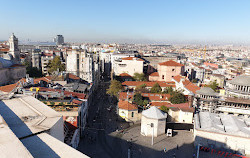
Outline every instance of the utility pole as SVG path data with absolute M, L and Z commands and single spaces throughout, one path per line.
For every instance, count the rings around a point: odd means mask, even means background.
M 152 147 L 154 143 L 154 125 L 155 124 L 151 123 L 152 133 Z

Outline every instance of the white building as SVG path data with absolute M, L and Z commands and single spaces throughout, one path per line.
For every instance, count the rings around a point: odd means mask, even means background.
M 239 117 L 231 115 L 218 114 L 207 112 L 200 112 L 196 114 L 195 113 L 194 135 L 195 140 L 194 143 L 196 147 L 199 144 L 203 146 L 203 147 L 207 147 L 215 149 L 220 149 L 222 148 L 240 152 L 247 155 L 250 155 L 250 118 L 243 117 Z
M 0 115 L 3 117 L 2 121 L 0 117 L 0 127 L 4 126 L 5 130 L 0 129 L 0 151 L 1 149 L 0 157 L 34 157 L 38 158 L 41 157 L 45 158 L 56 157 L 88 157 L 83 154 L 69 146 L 64 143 L 64 131 L 63 120 L 62 115 L 58 113 L 41 102 L 33 97 L 28 96 L 19 95 L 12 99 L 4 99 L 0 101 Z M 6 121 L 4 123 L 3 119 Z
M 142 113 L 141 122 L 141 134 L 145 136 L 152 136 L 156 137 L 160 135 L 165 134 L 166 122 L 167 114 L 163 112 L 154 106 L 150 108 L 146 110 L 145 109 Z
M 48 67 L 48 63 L 54 59 L 54 55 L 52 54 L 47 53 L 43 53 L 43 56 L 41 56 L 41 65 L 42 71 L 44 75 L 49 75 L 47 65 Z
M 66 71 L 69 73 L 71 73 L 89 82 L 93 82 L 94 80 L 95 69 L 95 65 L 93 59 L 93 54 L 89 53 L 85 50 L 79 49 L 74 49 L 67 51 L 66 67 Z
M 117 76 L 123 73 L 126 73 L 132 76 L 135 74 L 133 73 L 143 73 L 143 64 L 144 60 L 141 59 L 136 57 L 126 57 L 128 58 L 123 58 L 120 60 L 115 61 L 113 64 L 114 75 L 115 74 Z

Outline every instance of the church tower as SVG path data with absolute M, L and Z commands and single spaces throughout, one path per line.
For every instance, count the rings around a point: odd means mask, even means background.
M 20 53 L 18 47 L 18 38 L 15 37 L 14 33 L 10 36 L 9 40 L 9 44 L 10 48 L 9 49 L 9 53 L 12 55 L 15 62 L 18 63 L 20 62 Z

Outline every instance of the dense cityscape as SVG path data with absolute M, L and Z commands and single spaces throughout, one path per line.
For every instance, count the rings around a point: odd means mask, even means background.
M 250 158 L 250 33 L 249 10 L 250 2 L 246 0 L 236 1 L 231 0 L 211 1 L 182 0 L 174 1 L 167 0 L 149 1 L 116 1 L 112 0 L 100 1 L 67 1 L 63 0 L 25 1 L 2 1 L 0 11 L 2 24 L 0 31 L 0 158 L 146 158 Z
M 77 44 L 64 43 L 63 35 L 57 35 L 50 44 L 19 44 L 18 38 L 13 33 L 7 41 L 3 41 L 0 46 L 1 78 L 0 83 L 1 101 L 0 112 L 2 117 L 1 125 L 5 130 L 0 139 L 8 136 L 9 142 L 3 142 L 2 146 L 8 146 L 20 152 L 14 153 L 12 157 L 22 154 L 26 157 L 40 157 L 41 151 L 44 157 L 51 157 L 51 152 L 60 157 L 186 157 L 194 157 L 198 154 L 202 157 L 215 157 L 220 156 L 243 157 L 250 154 L 249 132 L 250 128 L 250 94 L 250 72 L 249 57 L 250 51 L 249 47 L 219 46 L 198 46 L 127 44 Z M 52 142 L 49 139 L 59 139 Z

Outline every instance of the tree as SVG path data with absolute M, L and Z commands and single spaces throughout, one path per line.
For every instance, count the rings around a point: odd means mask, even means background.
M 170 94 L 174 91 L 172 86 L 165 88 L 166 89 L 162 92 L 165 94 Z
M 133 103 L 134 101 L 137 105 L 141 105 L 142 107 L 143 103 L 143 98 L 141 94 L 140 93 L 136 93 L 133 97 Z
M 62 72 L 60 71 L 65 71 L 65 66 L 63 63 L 62 64 L 59 56 L 56 56 L 54 59 L 49 61 L 48 66 L 47 64 L 49 74 L 51 74 L 56 71 Z
M 148 100 L 143 98 L 143 97 L 140 93 L 136 93 L 133 97 L 133 103 L 134 101 L 137 105 L 141 106 L 145 106 L 150 102 Z
M 139 81 L 147 81 L 147 80 L 144 73 L 134 73 L 134 77 L 133 75 L 134 80 Z
M 151 89 L 151 93 L 161 93 L 162 91 L 162 90 L 159 84 L 157 83 L 155 83 Z
M 116 80 L 112 80 L 110 85 L 109 88 L 108 90 L 107 88 L 107 94 L 111 95 L 109 96 L 114 96 L 118 98 L 118 94 L 122 89 L 123 88 L 121 82 L 120 82 Z
M 186 97 L 181 93 L 177 91 L 174 91 L 171 95 L 170 99 L 169 99 L 172 104 L 176 104 L 185 103 L 186 101 Z
M 192 81 L 190 82 L 194 83 L 198 83 L 198 80 L 196 79 L 192 79 Z
M 160 107 L 160 110 L 166 113 L 169 111 L 169 108 L 163 105 Z
M 214 81 L 209 83 L 209 85 L 206 85 L 204 86 L 209 87 L 215 91 L 217 91 L 218 87 L 218 83 L 215 81 L 217 80 Z
M 143 84 L 136 86 L 135 91 L 139 93 L 146 93 L 150 91 L 147 89 L 146 88 L 146 84 Z
M 42 71 L 36 67 L 32 67 L 31 63 L 27 61 L 24 61 L 23 65 L 25 65 L 26 69 L 26 73 L 29 74 L 30 77 L 43 77 Z

